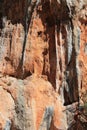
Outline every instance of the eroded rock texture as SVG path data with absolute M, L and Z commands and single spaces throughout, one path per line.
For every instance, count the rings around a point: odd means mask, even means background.
M 20 0 L 1 0 L 0 3 L 0 130 L 87 130 L 87 1 L 85 0 Z

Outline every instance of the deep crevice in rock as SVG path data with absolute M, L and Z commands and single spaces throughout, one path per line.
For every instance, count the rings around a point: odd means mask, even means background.
M 49 13 L 51 11 L 50 8 L 50 3 L 49 1 L 47 2 L 42 2 L 42 11 L 40 12 L 38 12 L 42 21 L 43 24 L 45 28 L 46 28 L 45 33 L 49 35 L 48 43 L 49 47 L 48 52 L 47 49 L 42 53 L 45 55 L 49 54 L 49 58 L 48 61 L 49 59 L 50 68 L 49 72 L 46 72 L 44 68 L 43 69 L 43 73 L 41 74 L 46 75 L 48 76 L 48 80 L 52 83 L 53 86 L 56 90 L 56 79 L 55 81 L 56 77 L 56 54 L 55 39 L 55 18 L 53 14 Z M 44 63 L 46 60 L 47 59 L 44 59 Z M 45 25 L 46 23 L 46 27 Z M 44 64 L 45 66 L 45 63 Z

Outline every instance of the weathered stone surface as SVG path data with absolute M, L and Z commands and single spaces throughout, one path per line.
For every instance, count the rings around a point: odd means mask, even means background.
M 0 129 L 3 130 L 79 130 L 85 130 L 86 126 L 87 108 L 87 1 L 85 0 L 23 0 L 19 1 L 17 0 L 13 1 L 9 0 L 1 0 L 0 3 Z
M 10 77 L 4 78 L 6 79 L 1 78 L 0 81 L 1 85 L 0 86 L 0 92 L 3 92 L 3 94 L 0 94 L 0 95 L 4 95 L 0 98 L 0 108 L 1 116 L 0 121 L 1 125 L 4 125 L 5 129 L 8 130 L 11 128 L 13 130 L 40 130 L 46 130 L 50 129 L 51 125 L 51 122 L 53 122 L 54 126 L 60 129 L 67 129 L 66 116 L 65 112 L 62 112 L 66 109 L 65 108 L 58 97 L 57 92 L 56 94 L 51 84 L 43 79 L 42 78 L 38 78 L 35 76 L 33 76 L 31 77 L 24 80 L 18 80 L 14 78 Z M 8 103 L 8 107 L 6 107 L 6 99 L 9 104 Z M 4 104 L 1 104 L 3 100 L 4 99 L 5 99 L 4 102 L 5 100 Z M 4 96 L 6 95 L 10 96 L 9 97 L 7 98 Z M 7 82 L 8 80 L 8 84 Z M 38 83 L 39 81 L 39 85 Z M 10 97 L 10 99 L 8 98 Z M 4 86 L 1 86 L 2 85 Z

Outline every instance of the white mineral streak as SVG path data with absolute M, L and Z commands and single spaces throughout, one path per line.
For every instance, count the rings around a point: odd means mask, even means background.
M 58 52 L 59 54 L 58 48 L 58 44 L 57 31 L 57 25 L 55 25 L 55 40 L 56 52 L 56 90 L 58 93 L 59 87 L 59 82 L 58 78 L 59 72 L 59 59 Z

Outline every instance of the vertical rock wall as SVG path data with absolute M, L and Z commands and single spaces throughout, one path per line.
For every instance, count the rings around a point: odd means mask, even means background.
M 0 107 L 0 129 L 3 130 L 52 130 L 79 130 L 77 129 L 86 130 L 87 96 L 87 86 L 86 88 L 87 80 L 86 82 L 87 76 L 86 72 L 87 66 L 87 27 L 87 4 L 86 0 L 29 0 L 17 0 L 13 1 L 9 0 L 1 0 L 0 3 L 0 94 L 0 103 L 2 107 Z M 10 104 L 7 109 L 5 109 L 6 103 Z M 3 98 L 7 96 L 8 100 Z M 2 100 L 5 103 L 2 106 Z

